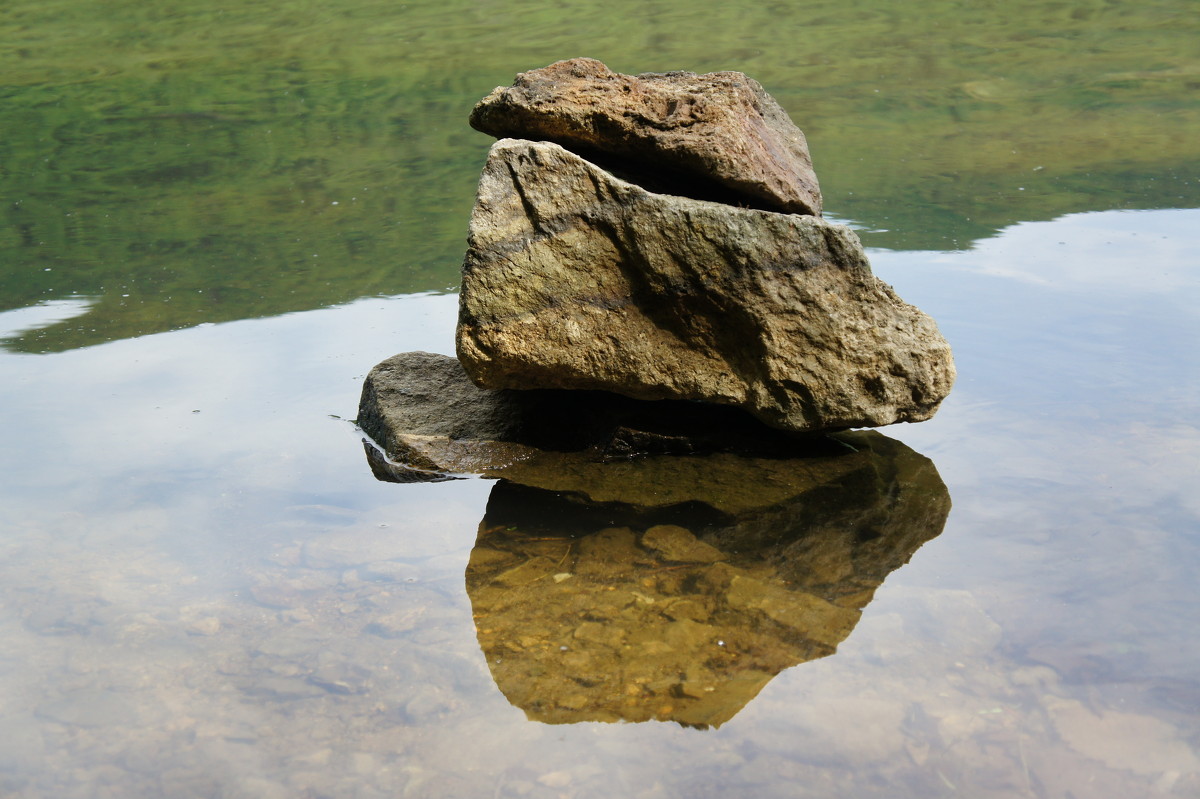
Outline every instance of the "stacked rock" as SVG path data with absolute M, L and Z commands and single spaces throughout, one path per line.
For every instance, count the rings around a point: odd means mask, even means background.
M 575 59 L 523 74 L 476 105 L 470 123 L 496 137 L 480 180 L 463 271 L 456 358 L 405 352 L 377 364 L 364 383 L 358 419 L 372 472 L 382 481 L 446 480 L 469 473 L 497 479 L 465 576 L 480 645 L 500 690 L 532 719 L 551 722 L 669 719 L 691 726 L 717 725 L 729 719 L 781 669 L 834 652 L 884 578 L 944 527 L 951 499 L 931 462 L 877 432 L 844 430 L 930 418 L 956 376 L 949 347 L 931 320 L 874 277 L 855 233 L 821 218 L 821 197 L 804 136 L 760 85 L 740 73 L 619 75 L 592 59 Z
M 609 391 L 640 400 L 687 400 L 739 407 L 776 429 L 806 432 L 928 420 L 952 387 L 955 374 L 950 348 L 931 319 L 874 276 L 857 236 L 849 228 L 822 220 L 820 192 L 804 136 L 758 83 L 739 72 L 620 75 L 596 60 L 579 58 L 520 74 L 512 87 L 495 89 L 471 114 L 471 125 L 497 137 L 481 175 L 463 270 L 456 352 L 469 378 L 484 389 L 585 389 Z
M 763 453 L 801 434 L 928 420 L 952 387 L 955 372 L 950 349 L 932 320 L 875 277 L 853 231 L 821 219 L 821 197 L 804 136 L 760 85 L 739 72 L 618 75 L 596 60 L 579 58 L 520 74 L 512 87 L 496 89 L 475 107 L 470 124 L 496 136 L 480 180 L 463 268 L 456 360 L 412 352 L 379 363 L 365 381 L 358 424 L 382 448 L 373 462 L 390 479 L 434 479 L 438 473 L 493 473 L 538 451 L 591 451 L 604 457 L 730 451 Z M 387 460 L 416 470 L 407 478 L 390 473 Z

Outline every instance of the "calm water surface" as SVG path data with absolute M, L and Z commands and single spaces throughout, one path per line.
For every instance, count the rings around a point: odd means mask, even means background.
M 919 14 L 869 2 L 745 8 L 670 3 L 596 9 L 585 5 L 308 3 L 114 3 L 101 21 L 91 5 L 67 0 L 0 8 L 3 119 L 0 149 L 0 430 L 0 795 L 19 797 L 708 797 L 1200 797 L 1200 590 L 1200 402 L 1200 224 L 1197 23 L 1188 3 L 1018 3 L 999 14 L 932 2 Z M 499 660 L 492 636 L 501 623 L 469 569 L 491 557 L 504 490 L 483 479 L 400 485 L 374 479 L 353 422 L 365 372 L 396 351 L 452 352 L 456 276 L 473 189 L 489 141 L 465 125 L 470 104 L 517 71 L 585 53 L 623 70 L 738 68 L 762 79 L 809 135 L 831 214 L 860 228 L 877 274 L 937 320 L 955 350 L 960 382 L 933 421 L 882 430 L 932 462 L 954 505 L 947 520 L 864 600 L 836 653 L 813 652 L 771 677 L 763 663 L 715 724 L 676 723 L 668 702 L 649 709 L 658 721 L 601 723 L 542 712 L 601 704 L 565 659 L 561 672 L 539 660 L 540 704 L 522 706 L 502 659 L 558 636 L 581 652 L 611 624 L 529 635 L 518 629 Z M 612 587 L 663 604 L 664 574 Z M 730 656 L 724 640 L 701 637 L 700 664 Z M 536 544 L 556 553 L 563 530 Z

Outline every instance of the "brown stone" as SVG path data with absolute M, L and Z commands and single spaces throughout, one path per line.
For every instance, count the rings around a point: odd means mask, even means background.
M 498 87 L 475 107 L 470 118 L 471 126 L 495 136 L 553 141 L 611 167 L 607 160 L 626 165 L 642 179 L 653 180 L 669 193 L 710 198 L 792 213 L 820 215 L 822 202 L 805 137 L 775 100 L 756 81 L 739 72 L 720 72 L 701 75 L 688 72 L 649 73 L 633 76 L 614 73 L 596 59 L 577 58 L 518 74 L 512 87 Z
M 494 145 L 481 177 L 464 266 L 457 345 L 463 368 L 478 385 L 493 389 L 601 389 L 644 400 L 696 400 L 742 408 L 769 425 L 790 431 L 814 431 L 883 425 L 931 418 L 956 376 L 950 349 L 932 320 L 875 277 L 853 231 L 815 217 L 773 213 L 649 192 L 552 143 L 505 139 Z

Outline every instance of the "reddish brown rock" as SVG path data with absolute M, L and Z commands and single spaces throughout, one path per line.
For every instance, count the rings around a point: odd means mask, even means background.
M 820 216 L 822 201 L 805 137 L 775 100 L 756 81 L 739 72 L 720 72 L 700 75 L 688 72 L 649 73 L 633 76 L 614 73 L 596 59 L 577 58 L 518 74 L 512 87 L 498 87 L 474 108 L 470 120 L 472 127 L 495 136 L 553 141 L 619 172 L 632 171 L 653 190 L 792 213 Z

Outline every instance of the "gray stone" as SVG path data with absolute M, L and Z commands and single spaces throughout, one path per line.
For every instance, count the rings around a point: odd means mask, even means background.
M 440 480 L 456 474 L 495 475 L 518 464 L 564 475 L 595 461 L 624 460 L 635 455 L 691 455 L 725 451 L 776 457 L 791 454 L 802 444 L 808 449 L 833 446 L 769 428 L 738 409 L 684 402 L 643 402 L 607 392 L 486 390 L 473 384 L 456 358 L 419 351 L 394 355 L 373 368 L 364 382 L 357 422 L 373 441 L 366 444 L 367 459 L 378 479 L 391 482 Z M 564 453 L 588 453 L 582 458 L 566 458 Z M 326 533 L 318 542 L 338 539 Z M 307 544 L 310 558 L 317 542 Z
M 617 74 L 595 59 L 577 58 L 519 74 L 511 88 L 498 87 L 475 107 L 469 120 L 475 128 L 496 136 L 554 141 L 576 151 L 630 165 L 641 176 L 667 185 L 670 193 L 725 196 L 729 201 L 788 212 L 821 215 L 821 196 L 804 135 L 760 84 L 740 72 L 722 72 L 700 75 L 688 72 L 649 73 L 636 76 Z
M 394 431 L 445 438 L 451 440 L 466 437 L 505 440 L 513 429 L 519 425 L 520 409 L 479 391 L 464 391 L 461 369 L 455 361 L 445 356 L 422 352 L 411 352 L 398 355 L 377 365 L 364 383 L 357 422 L 385 451 L 395 458 L 404 458 L 404 445 L 393 436 Z M 404 462 L 412 468 L 423 469 L 438 467 L 411 454 Z
M 850 229 L 810 216 L 773 213 L 654 193 L 622 180 L 554 143 L 510 140 L 495 143 L 481 177 L 464 266 L 457 345 L 460 360 L 471 379 L 486 389 L 587 389 L 609 391 L 644 400 L 692 400 L 741 407 L 769 425 L 794 432 L 876 426 L 931 418 L 956 377 L 950 350 L 933 321 L 873 276 L 858 239 Z

